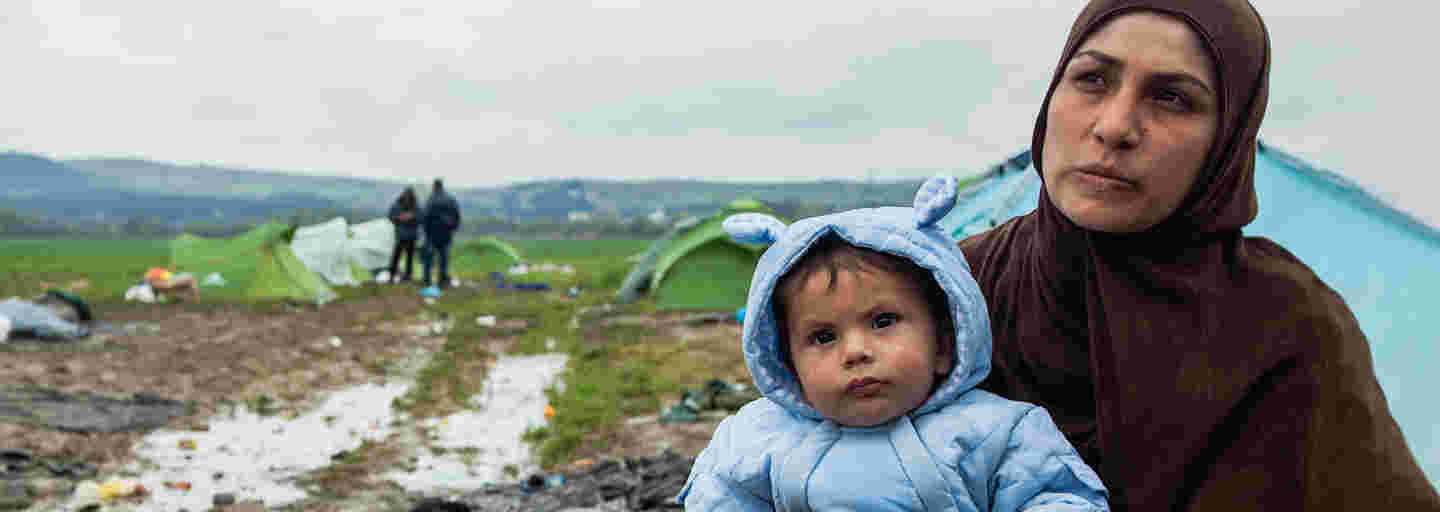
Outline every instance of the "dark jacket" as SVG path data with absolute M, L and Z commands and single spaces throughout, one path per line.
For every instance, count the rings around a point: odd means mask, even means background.
M 416 241 L 419 237 L 419 229 L 421 217 L 417 207 L 413 206 L 408 208 L 398 199 L 391 207 L 389 211 L 388 216 L 395 228 L 395 235 L 397 240 L 402 241 Z M 409 220 L 400 220 L 398 216 L 407 212 L 412 214 Z
M 452 238 L 453 234 L 461 226 L 461 217 L 458 204 L 454 198 L 443 190 L 434 194 L 427 200 L 422 217 L 421 224 L 428 239 L 440 244 L 448 244 Z

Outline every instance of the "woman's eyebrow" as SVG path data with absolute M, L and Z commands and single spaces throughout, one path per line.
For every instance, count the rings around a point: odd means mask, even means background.
M 1188 82 L 1193 84 L 1209 94 L 1214 95 L 1214 91 L 1203 81 L 1191 74 L 1179 71 L 1172 72 L 1161 72 L 1153 74 L 1151 78 L 1166 82 Z M 1095 49 L 1087 49 L 1076 53 L 1074 58 L 1085 56 L 1099 61 L 1102 65 L 1116 67 L 1123 67 L 1123 63 L 1117 58 Z
M 1087 56 L 1109 66 L 1119 65 L 1120 63 L 1119 59 L 1095 49 L 1087 49 L 1076 53 L 1072 59 L 1084 56 Z

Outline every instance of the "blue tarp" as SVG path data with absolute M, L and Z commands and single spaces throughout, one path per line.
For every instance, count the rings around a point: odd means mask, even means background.
M 53 310 L 33 303 L 15 298 L 0 301 L 0 315 L 8 317 L 11 323 L 12 336 L 30 336 L 49 339 L 73 339 L 88 336 L 89 328 L 65 320 Z
M 1440 300 L 1440 231 L 1389 205 L 1343 176 L 1317 168 L 1263 143 L 1257 153 L 1255 182 L 1260 208 L 1259 217 L 1244 229 L 1245 235 L 1269 237 L 1296 254 L 1347 301 L 1371 343 L 1377 376 L 1391 409 L 1410 446 L 1432 483 L 1440 484 L 1440 407 L 1434 407 L 1433 390 L 1438 382 L 1433 373 L 1440 365 L 1440 331 L 1423 319 L 1434 314 Z M 963 192 L 961 202 L 941 224 L 957 238 L 963 238 L 1034 210 L 1039 200 L 1040 182 L 1027 150 L 986 172 L 986 177 Z

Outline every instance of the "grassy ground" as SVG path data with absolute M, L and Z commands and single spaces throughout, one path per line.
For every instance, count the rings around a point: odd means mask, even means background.
M 137 283 L 147 268 L 166 265 L 170 256 L 168 240 L 0 240 L 0 291 L 0 297 L 33 295 L 47 287 L 66 289 L 83 282 L 76 291 L 92 302 L 110 300 L 119 302 L 128 288 Z

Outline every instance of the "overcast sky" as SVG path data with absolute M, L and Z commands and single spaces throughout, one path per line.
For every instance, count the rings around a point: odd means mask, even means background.
M 1024 148 L 1059 48 L 1082 2 L 1000 0 L 840 1 L 541 0 L 456 2 L 452 0 L 158 1 L 11 0 L 0 13 L 4 94 L 0 96 L 0 147 L 62 158 L 125 156 L 165 161 L 420 181 L 439 176 L 464 187 L 563 177 L 685 177 L 734 180 L 915 177 L 942 172 L 969 174 Z M 1321 166 L 1344 173 L 1435 225 L 1440 225 L 1440 201 L 1436 201 L 1437 66 L 1434 22 L 1440 9 L 1433 1 L 1254 0 L 1270 28 L 1274 51 L 1273 90 L 1261 138 Z

